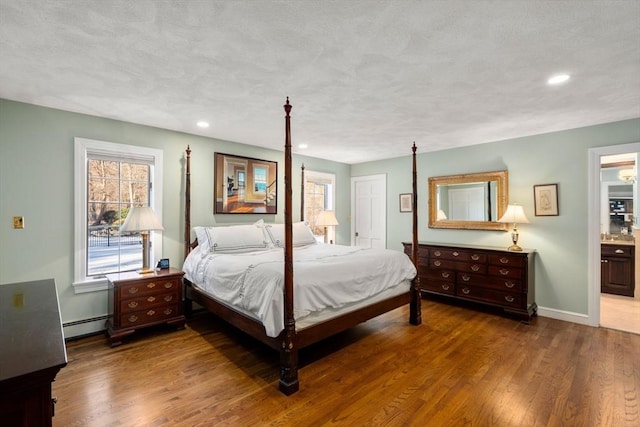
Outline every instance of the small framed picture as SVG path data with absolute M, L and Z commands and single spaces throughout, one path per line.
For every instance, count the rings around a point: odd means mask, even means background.
M 542 185 L 534 185 L 534 196 L 535 216 L 559 216 L 557 184 L 544 184 Z
M 413 208 L 412 203 L 412 198 L 413 194 L 411 193 L 404 193 L 399 195 L 399 202 L 400 212 L 412 212 Z

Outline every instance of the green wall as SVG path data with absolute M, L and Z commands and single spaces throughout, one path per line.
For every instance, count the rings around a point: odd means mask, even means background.
M 587 315 L 588 284 L 587 171 L 587 155 L 589 148 L 640 142 L 640 118 L 624 121 L 460 148 L 417 154 L 419 237 L 420 241 L 458 243 L 505 247 L 511 244 L 509 232 L 499 231 L 431 229 L 427 227 L 427 177 L 504 170 L 509 170 L 509 201 L 523 206 L 530 223 L 519 226 L 520 246 L 537 250 L 536 271 L 536 301 L 539 306 L 550 309 Z M 398 212 L 398 194 L 411 191 L 410 156 L 393 159 L 352 165 L 351 176 L 358 176 L 387 173 L 387 246 L 393 249 L 402 249 L 401 242 L 411 240 L 411 214 Z M 559 217 L 535 217 L 534 212 L 533 185 L 558 183 Z M 429 148 L 422 147 L 417 136 L 418 153 Z M 411 152 L 408 143 L 406 152 Z
M 252 222 L 261 218 L 269 222 L 284 222 L 284 160 L 282 152 L 107 119 L 46 108 L 0 99 L 0 284 L 54 277 L 58 290 L 65 336 L 69 337 L 101 330 L 107 309 L 106 291 L 75 294 L 73 285 L 74 199 L 73 146 L 76 137 L 162 149 L 164 153 L 163 202 L 163 256 L 170 258 L 172 265 L 180 267 L 183 261 L 184 199 L 184 151 L 188 144 L 192 150 L 192 205 L 191 209 L 192 225 L 207 225 Z M 213 215 L 213 173 L 214 151 L 278 161 L 279 172 L 278 215 Z M 350 165 L 307 157 L 293 154 L 293 219 L 299 219 L 300 166 L 303 162 L 307 170 L 336 173 L 336 217 L 341 224 L 348 224 L 350 204 Z M 338 231 L 336 243 L 348 244 L 349 234 L 348 227 L 341 227 Z M 25 216 L 25 229 L 13 230 L 12 216 Z M 90 323 L 70 324 L 93 318 L 101 318 Z
M 279 161 L 280 172 L 284 167 L 283 152 L 47 108 L 0 99 L 0 284 L 48 278 L 56 279 L 67 337 L 101 330 L 107 309 L 106 290 L 75 295 L 73 285 L 73 178 L 73 139 L 77 137 L 156 148 L 164 150 L 163 253 L 176 266 L 181 266 L 183 255 L 184 202 L 184 148 L 190 144 L 192 151 L 192 226 L 251 222 L 261 218 L 269 222 L 283 222 L 284 191 L 279 191 L 279 215 L 213 215 L 213 165 L 214 151 Z M 589 148 L 640 142 L 640 118 L 577 129 L 435 152 L 418 154 L 419 235 L 421 241 L 462 243 L 506 247 L 510 242 L 509 232 L 429 229 L 427 225 L 427 177 L 508 169 L 510 201 L 522 204 L 531 223 L 519 226 L 521 246 L 537 249 L 536 280 L 536 301 L 540 307 L 573 313 L 587 314 L 587 153 Z M 352 165 L 297 155 L 292 156 L 294 172 L 304 163 L 307 169 L 336 174 L 337 244 L 350 244 L 350 182 L 352 176 L 387 174 L 387 246 L 401 251 L 401 242 L 411 240 L 411 214 L 399 212 L 398 194 L 411 192 L 411 150 L 409 142 L 398 158 Z M 558 183 L 560 216 L 556 217 L 535 217 L 533 211 L 533 184 Z M 294 220 L 298 218 L 300 174 L 296 172 L 292 180 Z M 12 216 L 25 216 L 25 230 L 13 230 Z M 279 173 L 278 189 L 284 189 L 283 175 Z M 418 152 L 425 150 L 417 136 Z M 81 323 L 92 318 L 99 319 L 89 323 Z

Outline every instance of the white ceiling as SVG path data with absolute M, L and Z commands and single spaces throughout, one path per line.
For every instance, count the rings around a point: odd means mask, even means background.
M 640 117 L 640 1 L 474 1 L 350 0 L 346 1 L 242 0 L 147 0 L 125 1 L 85 0 L 0 0 L 0 97 L 13 100 L 282 150 L 284 139 L 283 105 L 287 95 L 291 99 L 294 150 L 306 155 L 352 163 L 408 155 L 413 141 L 425 152 Z M 572 80 L 559 87 L 546 86 L 546 79 L 558 71 L 572 74 Z M 197 120 L 209 120 L 212 125 L 204 131 L 195 126 Z M 304 152 L 296 147 L 303 142 L 310 145 Z

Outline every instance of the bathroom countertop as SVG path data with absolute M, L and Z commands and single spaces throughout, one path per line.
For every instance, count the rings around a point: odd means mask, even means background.
M 601 244 L 621 245 L 634 246 L 635 246 L 635 242 L 631 240 L 601 240 Z

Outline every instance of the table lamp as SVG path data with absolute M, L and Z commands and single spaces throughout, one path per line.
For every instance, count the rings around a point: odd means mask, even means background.
M 163 226 L 158 218 L 155 214 L 150 206 L 145 206 L 141 207 L 135 207 L 131 208 L 123 224 L 120 228 L 120 232 L 139 232 L 142 238 L 143 264 L 142 269 L 137 272 L 141 274 L 150 273 L 155 270 L 149 266 L 149 231 L 156 230 L 164 230 Z
M 339 224 L 332 210 L 325 210 L 320 213 L 316 219 L 316 225 L 324 227 L 324 243 L 328 243 L 328 226 L 335 226 Z
M 503 216 L 497 222 L 506 223 L 513 223 L 512 238 L 513 244 L 507 249 L 510 251 L 522 251 L 521 247 L 517 245 L 519 235 L 517 229 L 517 223 L 529 223 L 529 221 L 525 215 L 522 206 L 513 204 L 510 204 L 507 209 Z

